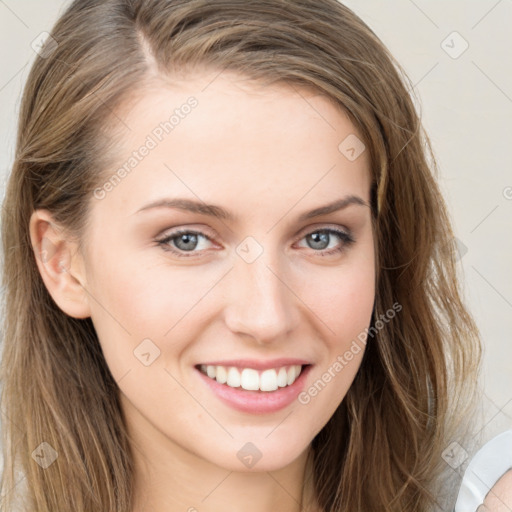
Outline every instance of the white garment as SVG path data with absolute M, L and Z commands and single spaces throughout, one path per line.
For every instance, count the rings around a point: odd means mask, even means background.
M 465 471 L 455 507 L 454 512 L 476 512 L 479 506 L 483 503 L 488 492 L 505 473 L 512 468 L 512 429 L 500 434 L 489 441 L 476 453 Z

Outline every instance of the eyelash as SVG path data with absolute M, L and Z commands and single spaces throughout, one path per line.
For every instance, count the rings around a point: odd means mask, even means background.
M 321 228 L 307 233 L 298 239 L 300 240 L 314 233 L 325 233 L 337 235 L 343 243 L 338 247 L 334 249 L 316 251 L 312 249 L 315 252 L 322 257 L 330 256 L 341 253 L 350 247 L 355 241 L 352 235 L 347 232 L 331 228 Z M 194 230 L 186 229 L 180 229 L 160 240 L 156 240 L 159 246 L 161 246 L 163 250 L 175 254 L 176 256 L 185 258 L 190 257 L 194 257 L 201 251 L 189 251 L 188 255 L 186 251 L 181 251 L 170 246 L 169 243 L 173 240 L 184 234 L 198 235 L 206 239 L 211 242 L 213 242 L 212 238 L 205 234 Z

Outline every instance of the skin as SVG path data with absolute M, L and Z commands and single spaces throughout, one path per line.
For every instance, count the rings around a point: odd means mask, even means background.
M 490 490 L 485 499 L 483 504 L 479 507 L 478 512 L 508 512 L 512 511 L 512 468 L 502 476 Z
M 119 386 L 125 419 L 134 441 L 136 506 L 133 511 L 300 511 L 302 489 L 306 494 L 303 506 L 312 504 L 307 456 L 312 439 L 322 429 L 345 396 L 361 363 L 364 347 L 307 405 L 297 401 L 277 412 L 262 414 L 242 413 L 221 402 L 204 383 L 194 366 L 203 362 L 239 357 L 266 360 L 282 357 L 301 357 L 313 364 L 304 389 L 310 388 L 370 323 L 375 294 L 374 249 L 370 207 L 370 176 L 367 150 L 351 162 L 337 148 L 349 134 L 359 134 L 347 116 L 317 91 L 280 84 L 265 88 L 232 73 L 212 74 L 201 72 L 173 85 L 157 79 L 118 114 L 127 126 L 117 145 L 117 166 L 121 166 L 156 127 L 193 94 L 199 103 L 104 199 L 92 199 L 83 255 L 46 210 L 35 211 L 30 222 L 31 242 L 38 253 L 45 238 L 53 248 L 52 259 L 36 259 L 43 279 L 56 304 L 71 317 L 92 318 L 108 365 Z M 136 213 L 145 204 L 164 197 L 184 197 L 222 206 L 237 216 L 236 222 L 168 208 L 158 208 Z M 213 241 L 199 237 L 193 258 L 174 255 L 155 242 L 183 226 L 207 234 Z M 298 215 L 348 195 L 359 196 L 367 205 L 352 204 L 341 210 L 299 222 Z M 307 236 L 327 227 L 351 232 L 356 241 L 349 245 L 333 233 L 323 247 Z M 148 367 L 134 356 L 134 350 L 148 337 L 161 353 Z M 235 251 L 246 237 L 252 237 L 264 251 L 250 264 Z M 251 469 L 242 464 L 236 455 L 247 442 L 253 443 L 263 456 Z M 345 247 L 339 254 L 324 254 L 337 247 Z

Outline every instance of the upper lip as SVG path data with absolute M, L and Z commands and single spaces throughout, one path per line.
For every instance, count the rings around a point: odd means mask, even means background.
M 280 359 L 266 360 L 244 359 L 222 360 L 211 361 L 203 363 L 200 363 L 209 366 L 222 366 L 227 367 L 250 368 L 258 370 L 263 370 L 275 368 L 279 368 L 284 366 L 301 365 L 307 365 L 312 364 L 308 361 L 303 359 L 291 358 L 278 358 Z

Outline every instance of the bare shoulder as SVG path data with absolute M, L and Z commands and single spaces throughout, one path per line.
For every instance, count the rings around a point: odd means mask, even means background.
M 512 509 L 512 468 L 503 475 L 489 491 L 483 504 L 479 507 L 478 512 L 510 512 Z

